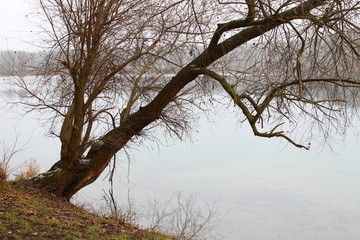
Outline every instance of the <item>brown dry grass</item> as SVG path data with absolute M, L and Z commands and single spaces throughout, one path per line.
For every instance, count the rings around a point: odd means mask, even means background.
M 32 187 L 27 180 L 8 182 L 0 180 L 0 239 L 8 240 L 13 239 L 39 240 L 48 239 L 67 239 L 71 240 L 88 239 L 131 240 L 174 240 L 175 238 L 169 237 L 162 234 L 146 230 L 142 230 L 132 225 L 126 223 L 118 219 L 102 217 L 96 215 L 88 212 L 83 209 L 61 199 L 44 191 Z
M 22 167 L 20 173 L 16 175 L 15 180 L 26 179 L 28 179 L 34 177 L 40 173 L 40 166 L 36 161 L 36 159 L 31 159 L 31 160 L 25 163 Z
M 0 181 L 3 180 L 7 180 L 8 178 L 8 174 L 5 168 L 5 166 L 4 162 L 0 162 Z

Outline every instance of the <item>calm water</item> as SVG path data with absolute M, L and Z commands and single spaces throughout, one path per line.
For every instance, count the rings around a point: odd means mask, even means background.
M 136 204 L 145 204 L 149 196 L 164 199 L 170 198 L 175 192 L 181 192 L 185 195 L 196 194 L 198 203 L 202 206 L 215 201 L 218 215 L 222 220 L 215 230 L 218 236 L 226 236 L 222 239 L 273 240 L 356 240 L 360 239 L 360 153 L 359 142 L 355 134 L 349 133 L 344 143 L 338 137 L 339 143 L 333 142 L 333 152 L 313 142 L 311 151 L 297 149 L 278 139 L 262 139 L 253 136 L 246 124 L 239 126 L 233 115 L 229 114 L 218 119 L 214 118 L 215 123 L 210 125 L 205 118 L 200 120 L 199 126 L 191 141 L 178 142 L 158 147 L 154 143 L 148 142 L 146 147 L 138 147 L 133 150 L 130 168 L 124 155 L 119 155 L 118 172 L 116 188 L 120 201 L 124 201 L 124 194 L 131 188 L 131 194 L 136 200 Z M 44 133 L 35 116 L 26 115 L 15 120 L 16 111 L 7 112 L 1 107 L 1 140 L 10 145 L 18 133 L 21 137 L 19 141 L 20 145 L 30 140 L 25 149 L 14 160 L 14 165 L 18 165 L 31 158 L 36 158 L 44 171 L 57 160 L 60 147 L 57 139 L 44 138 Z M 108 183 L 102 178 L 77 194 L 76 199 L 81 201 L 101 202 L 102 188 L 107 189 Z M 11 97 L 2 89 L 1 96 Z

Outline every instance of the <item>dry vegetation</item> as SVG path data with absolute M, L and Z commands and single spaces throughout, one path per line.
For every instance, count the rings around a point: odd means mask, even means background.
M 102 217 L 90 213 L 68 202 L 62 200 L 41 190 L 35 189 L 21 181 L 8 182 L 6 181 L 0 181 L 0 239 L 20 239 L 35 240 L 48 239 L 98 239 L 139 240 L 170 240 L 175 238 L 158 233 L 146 230 L 142 230 L 119 219 Z
M 4 180 L 8 178 L 7 173 L 5 169 L 5 164 L 2 162 L 0 162 L 0 180 Z
M 21 172 L 16 175 L 15 180 L 28 179 L 34 177 L 40 173 L 40 166 L 36 161 L 36 159 L 31 159 L 31 160 L 26 162 L 25 164 L 21 166 Z

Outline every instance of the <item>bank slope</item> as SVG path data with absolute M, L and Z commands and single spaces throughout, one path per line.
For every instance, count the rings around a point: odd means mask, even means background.
M 21 182 L 10 182 L 0 181 L 0 239 L 9 240 L 20 240 L 63 239 L 74 240 L 87 239 L 124 240 L 174 240 L 176 239 L 159 233 L 146 230 L 142 230 L 134 226 L 117 219 L 102 217 L 88 212 L 81 208 L 38 189 L 35 189 Z

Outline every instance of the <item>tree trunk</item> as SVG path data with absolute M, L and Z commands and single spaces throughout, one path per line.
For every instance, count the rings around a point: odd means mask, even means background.
M 74 194 L 82 188 L 95 181 L 103 171 L 115 154 L 124 147 L 133 136 L 140 134 L 141 130 L 159 118 L 162 111 L 166 106 L 176 95 L 183 87 L 198 76 L 191 71 L 191 67 L 186 67 L 165 87 L 151 103 L 144 107 L 142 107 L 136 112 L 126 118 L 120 127 L 115 128 L 102 137 L 100 141 L 92 145 L 87 157 L 78 159 L 75 163 L 69 164 L 68 159 L 61 160 L 54 164 L 50 170 L 31 179 L 36 186 L 43 188 L 59 196 L 69 200 Z
M 92 158 L 86 159 L 80 159 L 73 165 L 69 169 L 66 165 L 64 160 L 60 160 L 52 166 L 50 170 L 31 179 L 33 183 L 37 186 L 45 189 L 55 194 L 68 200 L 78 191 L 82 188 L 90 184 L 95 181 L 109 163 L 115 152 L 108 145 L 104 144 L 104 145 L 97 149 L 97 153 Z

